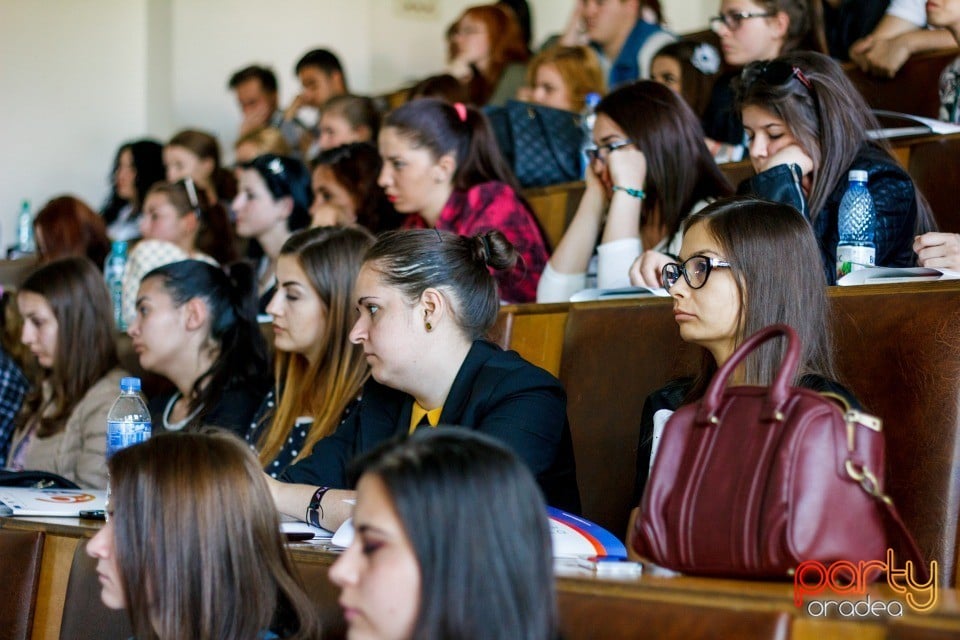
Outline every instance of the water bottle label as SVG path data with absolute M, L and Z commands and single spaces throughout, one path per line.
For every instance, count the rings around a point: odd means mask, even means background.
M 854 271 L 875 266 L 875 257 L 876 251 L 874 247 L 854 245 L 838 245 L 837 250 L 837 277 L 838 279 Z
M 151 423 L 144 421 L 140 422 L 114 421 L 107 421 L 107 448 L 106 455 L 108 459 L 116 452 L 126 447 L 146 441 L 151 436 Z

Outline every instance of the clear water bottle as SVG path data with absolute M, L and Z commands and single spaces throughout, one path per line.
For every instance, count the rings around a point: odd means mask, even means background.
M 150 414 L 140 394 L 141 382 L 139 378 L 133 377 L 123 377 L 120 383 L 120 395 L 111 407 L 107 417 L 107 447 L 106 454 L 108 459 L 119 450 L 138 443 L 144 442 L 151 436 L 152 426 Z
M 113 309 L 113 314 L 116 327 L 121 331 L 125 329 L 125 320 L 123 314 L 123 305 L 122 296 L 123 280 L 127 259 L 127 241 L 113 241 L 110 254 L 105 262 L 104 275 L 110 293 Z
M 17 249 L 19 254 L 24 255 L 33 253 L 35 249 L 33 222 L 33 217 L 29 200 L 25 199 L 21 201 L 21 206 L 18 218 L 18 238 Z
M 586 149 L 593 146 L 593 131 L 596 118 L 596 108 L 602 98 L 598 93 L 590 92 L 585 97 L 585 105 L 581 117 L 582 142 L 581 147 L 581 156 L 582 170 L 581 175 L 585 177 L 587 171 L 590 167 L 590 160 L 586 153 Z
M 876 222 L 876 215 L 872 197 L 867 187 L 868 173 L 862 170 L 850 170 L 849 175 L 849 186 L 841 200 L 838 223 L 839 239 L 837 250 L 837 278 L 843 277 L 853 271 L 875 266 L 876 246 L 874 242 L 874 233 Z

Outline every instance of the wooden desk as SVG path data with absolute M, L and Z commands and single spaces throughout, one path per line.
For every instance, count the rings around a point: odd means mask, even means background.
M 918 614 L 906 609 L 901 619 L 847 619 L 835 614 L 825 618 L 812 616 L 794 605 L 792 584 L 685 577 L 665 578 L 649 576 L 615 581 L 588 576 L 559 576 L 557 585 L 564 636 L 571 639 L 619 637 L 640 638 L 689 637 L 691 621 L 701 621 L 699 637 L 728 637 L 747 638 L 790 637 L 796 640 L 830 640 L 834 638 L 862 638 L 871 640 L 960 637 L 960 601 L 955 589 L 940 590 L 938 607 L 930 614 Z M 42 529 L 47 533 L 33 638 L 56 640 L 59 636 L 60 618 L 71 559 L 77 546 L 96 531 L 100 524 L 70 519 L 42 519 L 0 518 L 0 527 L 27 530 Z M 326 579 L 326 573 L 336 556 L 308 544 L 299 544 L 290 546 L 292 556 L 300 568 L 312 596 L 323 611 L 336 611 L 336 590 Z M 783 629 L 772 635 L 754 625 L 756 619 L 783 619 Z M 876 584 L 868 590 L 872 601 L 893 599 L 896 595 L 885 585 Z

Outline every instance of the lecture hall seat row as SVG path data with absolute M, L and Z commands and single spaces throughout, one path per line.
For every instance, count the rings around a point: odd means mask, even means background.
M 883 419 L 887 445 L 886 488 L 928 560 L 938 560 L 940 585 L 953 587 L 957 584 L 960 510 L 960 281 L 828 288 L 835 330 L 834 345 L 839 376 L 868 410 Z M 544 305 L 515 305 L 503 307 L 493 338 L 559 376 L 566 389 L 584 515 L 620 536 L 624 536 L 632 499 L 640 416 L 646 396 L 672 378 L 697 370 L 699 351 L 681 341 L 672 314 L 672 301 L 663 297 L 626 300 Z

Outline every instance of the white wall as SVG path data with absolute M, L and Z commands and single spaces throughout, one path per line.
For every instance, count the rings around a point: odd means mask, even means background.
M 292 67 L 303 52 L 320 45 L 335 50 L 344 62 L 353 92 L 382 93 L 443 69 L 445 52 L 442 33 L 463 9 L 481 0 L 224 0 L 0 0 L 0 120 L 3 124 L 0 153 L 0 243 L 11 243 L 20 199 L 30 198 L 35 211 L 53 196 L 69 191 L 98 209 L 108 192 L 108 174 L 116 149 L 122 141 L 149 135 L 162 139 L 187 126 L 203 128 L 218 135 L 228 159 L 240 117 L 227 83 L 230 73 L 250 63 L 270 64 L 279 77 L 282 101 L 290 101 L 299 89 Z M 718 0 L 662 0 L 671 28 L 679 32 L 700 29 L 717 9 Z M 535 44 L 563 28 L 574 0 L 531 0 Z
M 65 192 L 74 192 L 98 208 L 107 192 L 108 172 L 117 141 L 143 133 L 147 123 L 146 68 L 146 0 L 0 0 L 0 122 L 2 126 L 0 153 L 0 220 L 3 245 L 11 242 L 20 199 L 29 197 L 36 209 L 52 196 Z

